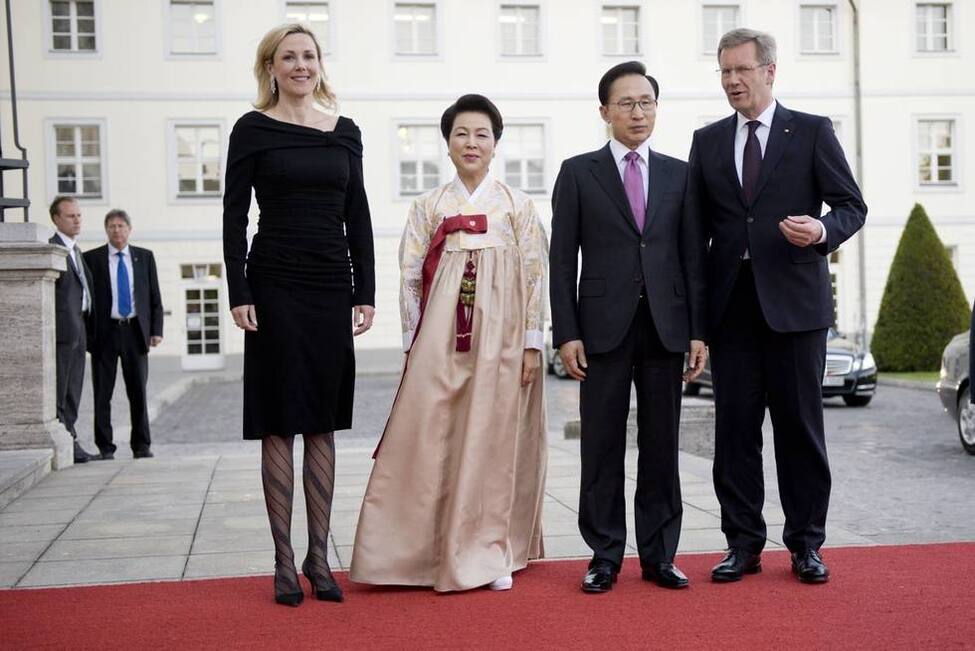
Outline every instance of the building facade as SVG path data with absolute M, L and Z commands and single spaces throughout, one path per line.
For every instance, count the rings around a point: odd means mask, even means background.
M 21 140 L 30 153 L 31 220 L 48 222 L 46 206 L 57 193 L 78 195 L 84 213 L 83 248 L 103 243 L 102 218 L 110 208 L 125 208 L 133 218 L 132 242 L 155 250 L 168 320 L 160 354 L 180 355 L 186 368 L 220 367 L 224 354 L 241 352 L 243 339 L 230 320 L 222 262 L 221 199 L 229 132 L 256 96 L 252 69 L 257 42 L 271 26 L 294 19 L 310 23 L 324 44 L 326 73 L 340 100 L 339 113 L 352 117 L 363 131 L 365 176 L 376 238 L 378 286 L 376 323 L 358 345 L 392 349 L 399 345 L 397 244 L 412 198 L 454 176 L 438 126 L 443 109 L 462 93 L 481 92 L 496 101 L 507 123 L 492 173 L 533 195 L 545 220 L 551 215 L 550 194 L 562 159 L 604 145 L 608 133 L 597 112 L 596 83 L 606 68 L 626 59 L 643 60 L 662 87 L 652 148 L 686 160 L 693 129 L 731 113 L 720 87 L 715 51 L 719 35 L 738 25 L 772 32 L 779 42 L 776 97 L 787 107 L 830 116 L 853 167 L 856 162 L 852 12 L 847 0 L 649 0 L 641 2 L 582 0 L 328 0 L 12 0 Z M 865 237 L 866 324 L 872 329 L 900 232 L 915 201 L 923 203 L 951 254 L 968 296 L 975 294 L 975 164 L 975 145 L 966 132 L 975 127 L 975 50 L 963 38 L 975 30 L 975 1 L 858 0 L 860 19 L 862 107 L 862 177 L 869 210 Z M 861 321 L 857 243 L 851 240 L 830 260 L 836 283 L 838 328 L 853 333 Z M 3 137 L 10 139 L 8 103 L 2 103 Z M 0 91 L 10 96 L 6 66 L 0 72 Z M 252 205 L 252 232 L 259 213 Z

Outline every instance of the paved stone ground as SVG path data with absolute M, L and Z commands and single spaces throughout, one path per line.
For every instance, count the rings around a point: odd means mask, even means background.
M 236 380 L 198 383 L 173 404 L 162 409 L 153 424 L 155 459 L 90 463 L 52 474 L 0 512 L 0 586 L 62 585 L 270 573 L 274 561 L 260 487 L 258 443 L 240 441 L 240 383 Z M 826 414 L 834 487 L 827 542 L 831 545 L 975 540 L 975 459 L 962 452 L 950 420 L 942 413 L 935 393 L 883 386 L 874 403 L 860 410 L 829 404 Z M 348 566 L 358 509 L 371 465 L 370 455 L 385 421 L 398 378 L 392 375 L 363 375 L 357 383 L 356 429 L 340 434 L 332 539 L 333 566 Z M 577 533 L 578 442 L 562 438 L 562 423 L 577 416 L 577 388 L 573 382 L 550 379 L 547 388 L 550 452 L 544 521 L 548 557 L 588 556 L 588 550 Z M 680 454 L 685 514 L 680 553 L 720 550 L 724 545 L 707 459 Z M 783 519 L 776 497 L 772 445 L 766 449 L 770 547 L 776 547 Z M 299 558 L 304 554 L 305 518 L 299 485 L 295 513 L 295 547 Z M 627 458 L 628 494 L 635 488 L 635 453 Z M 172 382 L 182 381 L 174 370 Z

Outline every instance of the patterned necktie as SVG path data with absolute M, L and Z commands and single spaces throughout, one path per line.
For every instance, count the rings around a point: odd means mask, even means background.
M 117 284 L 118 310 L 119 314 L 122 318 L 126 318 L 132 311 L 131 291 L 128 271 L 124 262 L 124 252 L 119 251 L 116 255 L 118 256 L 117 271 Z
M 629 151 L 624 158 L 627 162 L 624 172 L 624 187 L 638 231 L 642 233 L 644 228 L 646 211 L 646 202 L 643 179 L 639 165 L 640 156 L 636 151 Z
M 761 147 L 756 134 L 757 129 L 761 123 L 756 120 L 745 123 L 749 129 L 744 150 L 742 164 L 742 189 L 747 204 L 751 205 L 753 201 L 761 166 L 762 158 Z
M 76 244 L 72 249 L 72 258 L 83 289 L 83 293 L 82 312 L 87 313 L 90 309 L 90 292 L 81 257 L 78 246 Z

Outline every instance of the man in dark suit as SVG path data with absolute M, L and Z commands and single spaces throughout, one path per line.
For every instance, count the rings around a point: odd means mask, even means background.
M 639 456 L 635 497 L 636 541 L 644 578 L 667 588 L 685 588 L 688 580 L 673 563 L 679 539 L 682 511 L 678 466 L 678 432 L 684 352 L 690 350 L 689 380 L 697 376 L 704 367 L 705 296 L 703 263 L 704 245 L 696 211 L 685 201 L 686 163 L 650 150 L 648 140 L 654 127 L 659 86 L 640 62 L 626 62 L 611 68 L 599 82 L 600 115 L 611 128 L 613 139 L 601 149 L 565 160 L 555 184 L 550 261 L 553 341 L 570 375 L 580 381 L 581 457 L 580 532 L 594 553 L 581 588 L 586 592 L 610 591 L 621 566 L 626 542 L 625 475 L 626 428 L 632 383 L 636 385 Z M 579 249 L 583 252 L 581 277 L 577 277 Z
M 58 232 L 50 238 L 49 243 L 63 246 L 68 249 L 67 268 L 55 282 L 56 338 L 56 412 L 59 420 L 74 438 L 74 463 L 82 463 L 99 458 L 87 452 L 78 441 L 75 425 L 84 384 L 85 366 L 85 356 L 88 320 L 92 313 L 92 277 L 75 240 L 81 231 L 82 217 L 80 206 L 75 199 L 65 196 L 57 196 L 50 206 L 49 213 Z
M 826 256 L 863 226 L 867 209 L 828 118 L 791 111 L 775 101 L 771 93 L 776 71 L 775 41 L 769 34 L 740 28 L 722 36 L 718 51 L 722 85 L 735 114 L 696 131 L 690 154 L 689 193 L 703 214 L 710 242 L 707 259 L 709 335 L 716 408 L 714 480 L 729 552 L 711 573 L 714 581 L 736 581 L 761 569 L 760 557 L 765 541 L 762 425 L 767 406 L 772 420 L 779 491 L 786 520 L 782 539 L 792 553 L 793 570 L 802 582 L 822 583 L 830 574 L 818 551 L 825 538 L 825 525 L 831 481 L 825 442 L 821 395 L 827 328 L 833 323 L 833 300 Z M 832 210 L 821 216 L 823 202 Z
M 111 418 L 111 404 L 119 359 L 130 407 L 131 429 L 130 444 L 135 458 L 152 457 L 147 405 L 148 350 L 162 342 L 163 326 L 163 311 L 154 257 L 150 250 L 128 245 L 132 221 L 124 210 L 115 209 L 108 212 L 104 221 L 109 243 L 83 254 L 93 274 L 95 303 L 98 308 L 94 336 L 90 339 L 95 406 L 95 440 L 104 458 L 113 459 L 115 450 Z

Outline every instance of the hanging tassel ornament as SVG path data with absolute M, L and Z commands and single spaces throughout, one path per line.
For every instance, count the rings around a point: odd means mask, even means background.
M 471 337 L 476 288 L 476 267 L 474 263 L 472 251 L 469 256 L 461 282 L 460 292 L 456 310 L 456 352 L 468 352 L 471 348 Z

